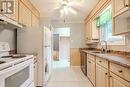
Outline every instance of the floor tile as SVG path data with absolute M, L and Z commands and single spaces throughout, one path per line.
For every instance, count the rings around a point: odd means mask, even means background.
M 65 60 L 60 60 L 62 61 L 55 61 L 54 64 L 53 70 L 51 78 L 47 84 L 46 87 L 93 87 L 91 83 L 87 78 L 81 71 L 79 67 L 69 67 L 69 62 Z

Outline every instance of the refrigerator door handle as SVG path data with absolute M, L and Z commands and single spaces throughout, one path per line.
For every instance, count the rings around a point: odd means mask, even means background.
M 51 47 L 51 45 L 46 45 L 43 47 Z

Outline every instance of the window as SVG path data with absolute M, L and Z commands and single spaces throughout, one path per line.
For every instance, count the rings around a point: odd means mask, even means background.
M 125 43 L 125 38 L 122 36 L 112 36 L 112 9 L 111 5 L 103 11 L 97 19 L 97 26 L 100 30 L 99 29 L 100 33 L 100 40 L 104 40 L 108 42 L 110 46 L 111 45 L 124 45 Z

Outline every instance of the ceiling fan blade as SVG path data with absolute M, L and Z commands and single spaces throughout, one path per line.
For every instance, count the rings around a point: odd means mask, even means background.
M 75 9 L 69 8 L 68 7 L 68 12 L 69 10 L 72 14 L 77 15 L 78 14 L 77 11 L 73 10 Z
M 58 3 L 61 5 L 63 5 L 63 0 L 58 0 Z
M 64 15 L 64 10 L 62 8 L 60 11 L 60 17 L 63 17 Z
M 60 10 L 61 8 L 62 7 L 58 7 L 54 8 L 54 10 Z

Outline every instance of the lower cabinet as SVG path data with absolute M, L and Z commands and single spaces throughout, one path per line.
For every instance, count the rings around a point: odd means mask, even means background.
M 101 66 L 97 64 L 96 65 L 96 87 L 109 87 L 109 81 L 108 70 Z
M 110 87 L 130 87 L 130 82 L 128 82 L 125 80 L 116 75 L 112 73 L 109 75 L 111 75 L 110 78 Z
M 96 63 L 95 62 L 89 59 L 87 59 L 87 75 L 89 79 L 95 87 L 95 78 L 96 70 L 95 72 L 96 65 L 95 67 Z
M 117 64 L 107 60 L 103 58 L 97 57 L 93 55 L 89 54 L 85 54 L 87 55 L 87 76 L 90 81 L 93 85 L 93 87 L 130 87 L 130 69 Z M 83 57 L 83 54 L 80 55 Z M 82 61 L 83 63 L 83 60 Z

